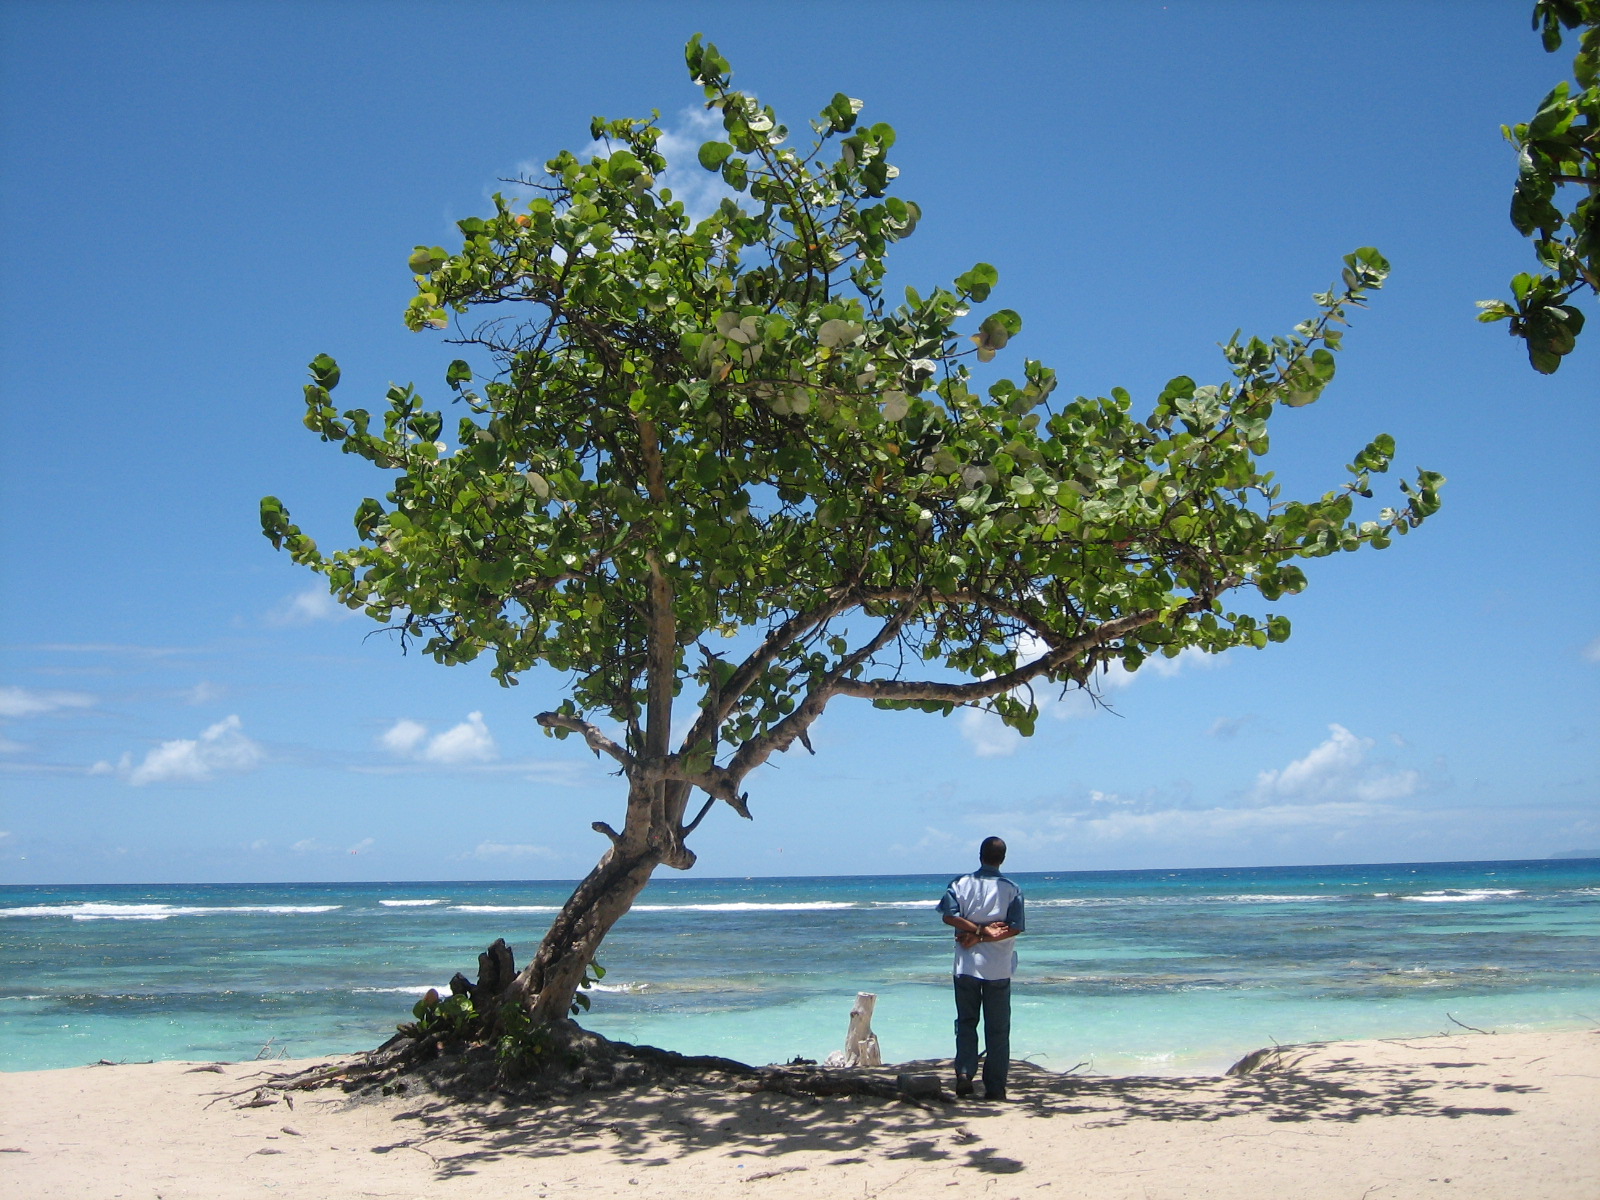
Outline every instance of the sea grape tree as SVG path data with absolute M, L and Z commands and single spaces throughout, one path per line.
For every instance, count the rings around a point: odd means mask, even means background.
M 749 818 L 747 784 L 756 768 L 800 741 L 835 699 L 943 714 L 976 705 L 1031 733 L 1037 688 L 1092 688 L 1096 671 L 1194 647 L 1210 652 L 1286 639 L 1288 618 L 1259 608 L 1306 586 L 1300 560 L 1387 544 L 1436 510 L 1441 477 L 1425 471 L 1370 521 L 1352 515 L 1395 450 L 1383 434 L 1356 453 L 1343 483 L 1314 498 L 1287 500 L 1261 465 L 1274 413 L 1314 402 L 1332 377 L 1343 322 L 1388 270 L 1376 250 L 1357 250 L 1293 336 L 1228 341 L 1223 383 L 1173 378 L 1140 419 L 1127 392 L 1063 401 L 1050 368 L 1028 358 L 999 378 L 1023 326 L 1017 312 L 986 307 L 998 273 L 981 262 L 946 286 L 886 296 L 886 253 L 918 225 L 918 206 L 891 194 L 893 129 L 862 121 L 860 100 L 835 95 L 798 148 L 771 109 L 731 86 L 728 62 L 697 37 L 687 45 L 688 68 L 726 130 L 697 156 L 730 195 L 698 221 L 660 182 L 666 166 L 653 120 L 595 120 L 596 154 L 557 154 L 529 200 L 496 197 L 492 214 L 460 221 L 460 248 L 418 247 L 409 327 L 449 329 L 476 359 L 448 365 L 454 422 L 408 386 L 391 388 L 379 412 L 335 405 L 339 367 L 325 354 L 311 362 L 304 421 L 315 434 L 383 471 L 387 495 L 360 502 L 355 548 L 327 554 L 296 526 L 278 498 L 261 502 L 265 535 L 325 578 L 334 595 L 453 665 L 486 656 L 504 686 L 540 663 L 571 676 L 569 694 L 535 719 L 555 737 L 577 736 L 618 767 L 627 787 L 620 823 L 593 822 L 609 843 L 508 991 L 540 1022 L 562 1018 L 599 943 L 659 866 L 691 867 L 690 836 L 718 802 Z M 674 699 L 687 691 L 694 715 L 674 727 Z

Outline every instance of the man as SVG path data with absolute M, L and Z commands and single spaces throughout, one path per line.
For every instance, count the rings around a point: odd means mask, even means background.
M 955 929 L 954 985 L 956 1005 L 956 1092 L 959 1097 L 971 1095 L 979 1057 L 977 1031 L 980 1011 L 983 1019 L 985 1052 L 983 1079 L 986 1100 L 1005 1100 L 1009 1061 L 1010 983 L 1016 967 L 1015 937 L 1024 931 L 1024 903 L 1020 887 L 1000 873 L 1007 849 L 1003 839 L 990 836 L 981 843 L 979 870 L 952 880 L 938 906 L 945 923 Z

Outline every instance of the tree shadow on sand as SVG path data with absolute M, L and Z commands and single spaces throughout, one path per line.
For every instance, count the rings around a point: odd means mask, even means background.
M 1067 1118 L 1078 1128 L 1110 1127 L 1148 1121 L 1211 1122 L 1247 1115 L 1283 1123 L 1350 1123 L 1364 1118 L 1510 1116 L 1510 1097 L 1542 1089 L 1487 1081 L 1471 1073 L 1482 1063 L 1446 1061 L 1380 1065 L 1350 1057 L 1317 1056 L 1291 1050 L 1272 1053 L 1250 1073 L 1234 1078 L 1100 1077 L 1055 1074 L 1022 1062 L 1013 1064 L 1009 1103 L 957 1102 L 910 1103 L 863 1096 L 817 1097 L 735 1089 L 726 1080 L 704 1076 L 519 1104 L 505 1097 L 439 1089 L 395 1115 L 398 1139 L 374 1152 L 418 1151 L 431 1158 L 441 1181 L 474 1173 L 484 1163 L 514 1156 L 552 1169 L 581 1168 L 586 1156 L 598 1153 L 643 1169 L 704 1152 L 748 1162 L 746 1180 L 803 1168 L 782 1163 L 786 1156 L 810 1152 L 812 1165 L 838 1165 L 891 1158 L 999 1175 L 1023 1170 L 1023 1163 L 1000 1155 L 980 1136 L 985 1118 L 1007 1110 L 1031 1119 Z M 896 1070 L 931 1071 L 949 1079 L 949 1061 L 928 1061 L 861 1074 L 893 1079 Z

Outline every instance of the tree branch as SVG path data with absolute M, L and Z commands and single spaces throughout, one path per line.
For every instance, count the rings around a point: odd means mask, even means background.
M 694 819 L 682 828 L 679 838 L 685 838 L 697 828 L 716 801 L 717 797 L 711 795 L 703 805 Z
M 863 602 L 883 602 L 904 601 L 920 594 L 928 606 L 970 605 L 977 608 L 985 609 L 1020 622 L 1049 646 L 1053 648 L 1061 643 L 1062 635 L 1047 624 L 1038 616 L 1020 605 L 984 592 L 968 589 L 945 593 L 935 592 L 918 592 L 907 588 L 858 589 L 857 594 Z
M 816 683 L 792 712 L 762 734 L 744 743 L 726 767 L 711 766 L 707 771 L 687 779 L 710 795 L 725 800 L 745 817 L 749 815 L 738 789 L 744 777 L 776 752 L 784 752 L 798 739 L 803 737 L 809 727 L 821 714 L 848 671 L 869 659 L 898 635 L 905 622 L 917 609 L 919 601 L 913 593 L 870 641 L 840 660 L 836 667 Z
M 824 604 L 795 615 L 769 632 L 762 642 L 739 666 L 718 691 L 716 701 L 704 707 L 683 740 L 682 750 L 686 751 L 712 736 L 760 674 L 790 645 L 857 601 L 848 589 L 836 590 Z
M 1024 685 L 1063 666 L 1072 660 L 1158 619 L 1162 610 L 1146 609 L 1104 622 L 1088 633 L 1059 643 L 1044 655 L 1007 673 L 989 679 L 960 683 L 934 681 L 868 680 L 841 679 L 834 687 L 834 693 L 876 700 L 920 700 L 945 701 L 960 704 L 992 697 Z M 1231 575 L 1214 589 L 1193 598 L 1175 612 L 1187 614 L 1207 609 L 1217 596 L 1243 581 Z
M 547 729 L 564 729 L 580 734 L 598 758 L 603 753 L 619 762 L 627 772 L 633 772 L 637 765 L 635 758 L 594 725 L 577 717 L 553 711 L 538 714 L 535 719 L 538 724 Z

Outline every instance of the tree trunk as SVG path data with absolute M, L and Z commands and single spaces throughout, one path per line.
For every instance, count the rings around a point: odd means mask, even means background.
M 677 832 L 682 803 L 674 793 L 685 789 L 670 788 L 665 807 L 657 797 L 666 787 L 661 783 L 634 783 L 630 788 L 627 822 L 620 836 L 599 825 L 614 843 L 567 900 L 532 959 L 506 991 L 506 998 L 524 1005 L 536 1022 L 551 1023 L 567 1018 L 575 994 L 605 935 L 630 907 L 660 863 L 686 870 L 695 861 Z

